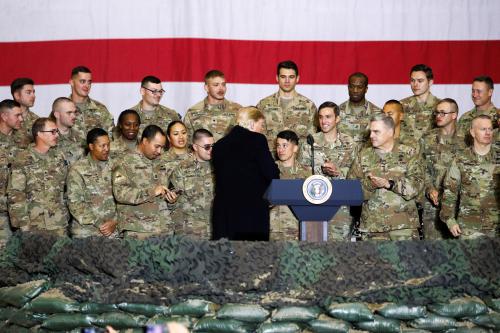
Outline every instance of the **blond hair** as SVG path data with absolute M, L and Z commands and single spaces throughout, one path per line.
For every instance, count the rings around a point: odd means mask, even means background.
M 250 128 L 253 124 L 253 123 L 257 122 L 261 119 L 265 119 L 265 118 L 262 112 L 255 107 L 254 106 L 251 106 L 247 107 L 243 107 L 238 110 L 236 117 L 236 121 L 238 125 L 247 129 L 251 129 Z

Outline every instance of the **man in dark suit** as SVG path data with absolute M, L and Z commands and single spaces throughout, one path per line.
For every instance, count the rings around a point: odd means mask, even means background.
M 262 197 L 272 179 L 279 179 L 279 170 L 273 159 L 268 147 L 266 137 L 262 134 L 265 130 L 265 117 L 256 107 L 247 107 L 239 110 L 237 116 L 237 124 L 228 135 L 219 140 L 213 147 L 212 158 L 216 181 L 213 211 L 213 239 L 227 238 L 231 240 L 269 240 L 269 203 Z

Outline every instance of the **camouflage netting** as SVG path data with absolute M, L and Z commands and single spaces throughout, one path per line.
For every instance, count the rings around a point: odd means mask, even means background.
M 186 237 L 152 238 L 144 241 L 95 238 L 73 240 L 40 234 L 17 234 L 0 253 L 0 332 L 47 331 L 65 331 L 78 332 L 81 327 L 101 327 L 111 325 L 124 331 L 140 332 L 143 325 L 173 321 L 180 322 L 195 332 L 317 332 L 352 333 L 361 331 L 406 333 L 429 332 L 479 333 L 500 331 L 500 240 L 487 238 L 470 241 L 371 242 L 351 243 L 330 243 L 197 241 Z

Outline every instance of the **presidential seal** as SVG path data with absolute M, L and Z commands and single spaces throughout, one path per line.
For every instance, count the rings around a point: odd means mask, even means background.
M 332 184 L 330 180 L 324 176 L 320 175 L 313 175 L 304 180 L 302 189 L 305 199 L 309 202 L 313 204 L 321 204 L 327 201 L 330 197 L 332 193 L 333 189 Z

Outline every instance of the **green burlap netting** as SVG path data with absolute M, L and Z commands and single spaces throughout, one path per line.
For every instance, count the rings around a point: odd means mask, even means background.
M 415 305 L 442 302 L 461 295 L 477 296 L 481 298 L 500 298 L 500 240 L 486 238 L 474 240 L 332 243 L 198 241 L 187 237 L 154 237 L 145 241 L 93 238 L 72 240 L 48 235 L 25 233 L 15 235 L 0 254 L 0 287 L 12 286 L 29 281 L 44 279 L 50 281 L 50 287 L 59 289 L 68 297 L 78 302 L 92 302 L 114 304 L 123 302 L 153 304 L 175 304 L 190 298 L 200 298 L 220 304 L 233 303 L 256 303 L 271 307 L 290 305 L 323 305 L 331 301 L 346 302 L 360 301 L 372 303 L 395 302 Z

